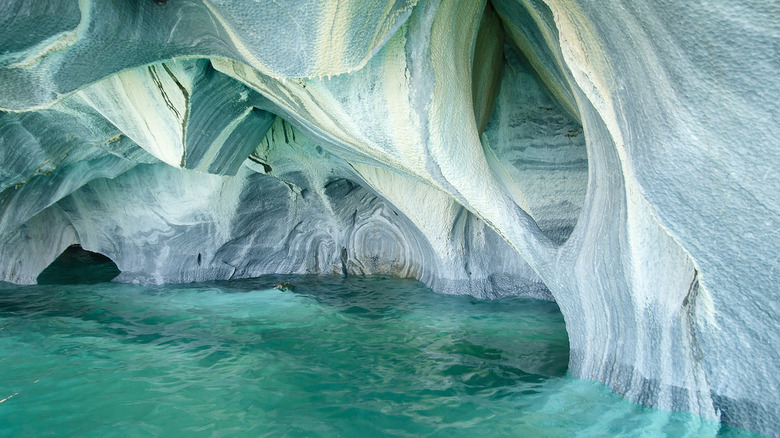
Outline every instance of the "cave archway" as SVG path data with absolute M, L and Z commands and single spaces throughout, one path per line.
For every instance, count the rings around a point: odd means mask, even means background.
M 521 207 L 534 218 L 541 230 L 558 245 L 563 244 L 571 234 L 577 222 L 585 200 L 589 176 L 588 158 L 583 127 L 581 123 L 569 114 L 537 78 L 538 74 L 527 62 L 522 52 L 508 44 L 505 47 L 505 62 L 500 91 L 497 97 L 495 108 L 483 136 L 483 146 L 494 173 Z
M 110 258 L 102 254 L 85 250 L 80 245 L 76 244 L 68 247 L 46 268 L 37 277 L 38 285 L 53 284 L 92 284 L 110 281 L 121 273 L 118 267 Z
M 588 186 L 588 158 L 583 125 L 570 86 L 551 48 L 539 43 L 545 40 L 542 30 L 525 7 L 518 2 L 497 1 L 496 8 L 488 1 L 477 38 L 472 69 L 472 96 L 477 126 L 486 158 L 494 177 L 519 206 L 534 219 L 542 232 L 556 244 L 561 245 L 570 237 L 582 210 Z

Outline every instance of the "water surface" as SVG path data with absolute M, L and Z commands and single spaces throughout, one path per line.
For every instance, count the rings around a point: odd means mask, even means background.
M 148 287 L 120 284 L 20 286 L 0 284 L 0 436 L 150 436 L 425 437 L 714 436 L 753 436 L 688 414 L 659 411 L 628 403 L 599 384 L 567 377 L 568 343 L 563 319 L 555 303 L 518 298 L 482 301 L 467 297 L 437 295 L 416 281 L 385 278 L 335 278 L 286 276 L 201 284 Z M 282 280 L 295 284 L 293 292 L 270 288 Z

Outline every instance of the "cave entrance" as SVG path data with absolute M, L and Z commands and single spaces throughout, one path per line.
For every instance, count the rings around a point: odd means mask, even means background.
M 513 196 L 518 205 L 533 217 L 542 231 L 557 244 L 563 244 L 571 234 L 577 222 L 585 200 L 588 183 L 588 158 L 583 126 L 563 108 L 537 80 L 537 75 L 524 59 L 524 55 L 511 46 L 506 44 L 504 69 L 500 90 L 493 113 L 484 133 L 484 147 L 494 158 L 488 161 L 499 179 Z
M 472 77 L 472 90 L 477 125 L 482 136 L 482 146 L 492 173 L 518 205 L 534 219 L 539 227 L 554 243 L 561 245 L 569 238 L 578 220 L 585 200 L 588 184 L 588 157 L 584 131 L 572 92 L 565 75 L 554 54 L 555 49 L 544 44 L 545 36 L 532 14 L 522 5 L 513 2 L 495 1 L 487 4 L 477 41 Z M 489 59 L 493 64 L 486 68 L 487 62 L 481 58 Z
M 37 281 L 38 285 L 51 284 L 90 284 L 108 282 L 121 273 L 118 267 L 110 258 L 102 254 L 85 250 L 80 245 L 76 244 L 70 246 L 39 274 Z

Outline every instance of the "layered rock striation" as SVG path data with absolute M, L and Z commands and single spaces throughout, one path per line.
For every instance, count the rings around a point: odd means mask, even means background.
M 557 301 L 565 317 L 571 345 L 570 374 L 603 382 L 628 399 L 663 409 L 681 410 L 769 434 L 780 435 L 780 336 L 776 327 L 780 200 L 778 98 L 780 94 L 777 6 L 762 3 L 689 5 L 662 3 L 537 0 L 449 1 L 119 1 L 115 2 L 10 0 L 0 3 L 0 182 L 0 279 L 32 284 L 40 272 L 72 243 L 111 257 L 122 272 L 117 281 L 155 283 L 237 278 L 272 273 L 361 275 L 380 274 L 417 278 L 440 292 L 490 297 L 525 295 Z

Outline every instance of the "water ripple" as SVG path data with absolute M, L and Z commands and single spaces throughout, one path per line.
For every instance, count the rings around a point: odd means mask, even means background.
M 257 279 L 205 284 L 147 287 L 118 284 L 20 287 L 0 283 L 0 374 L 0 436 L 290 436 L 430 436 L 572 436 L 589 429 L 588 436 L 642 435 L 703 436 L 718 432 L 717 424 L 683 413 L 663 413 L 631 404 L 611 394 L 601 385 L 567 378 L 568 344 L 562 316 L 553 303 L 513 298 L 490 301 L 434 294 L 416 281 L 378 278 L 266 277 Z M 296 285 L 294 293 L 276 290 L 271 287 L 282 280 Z

